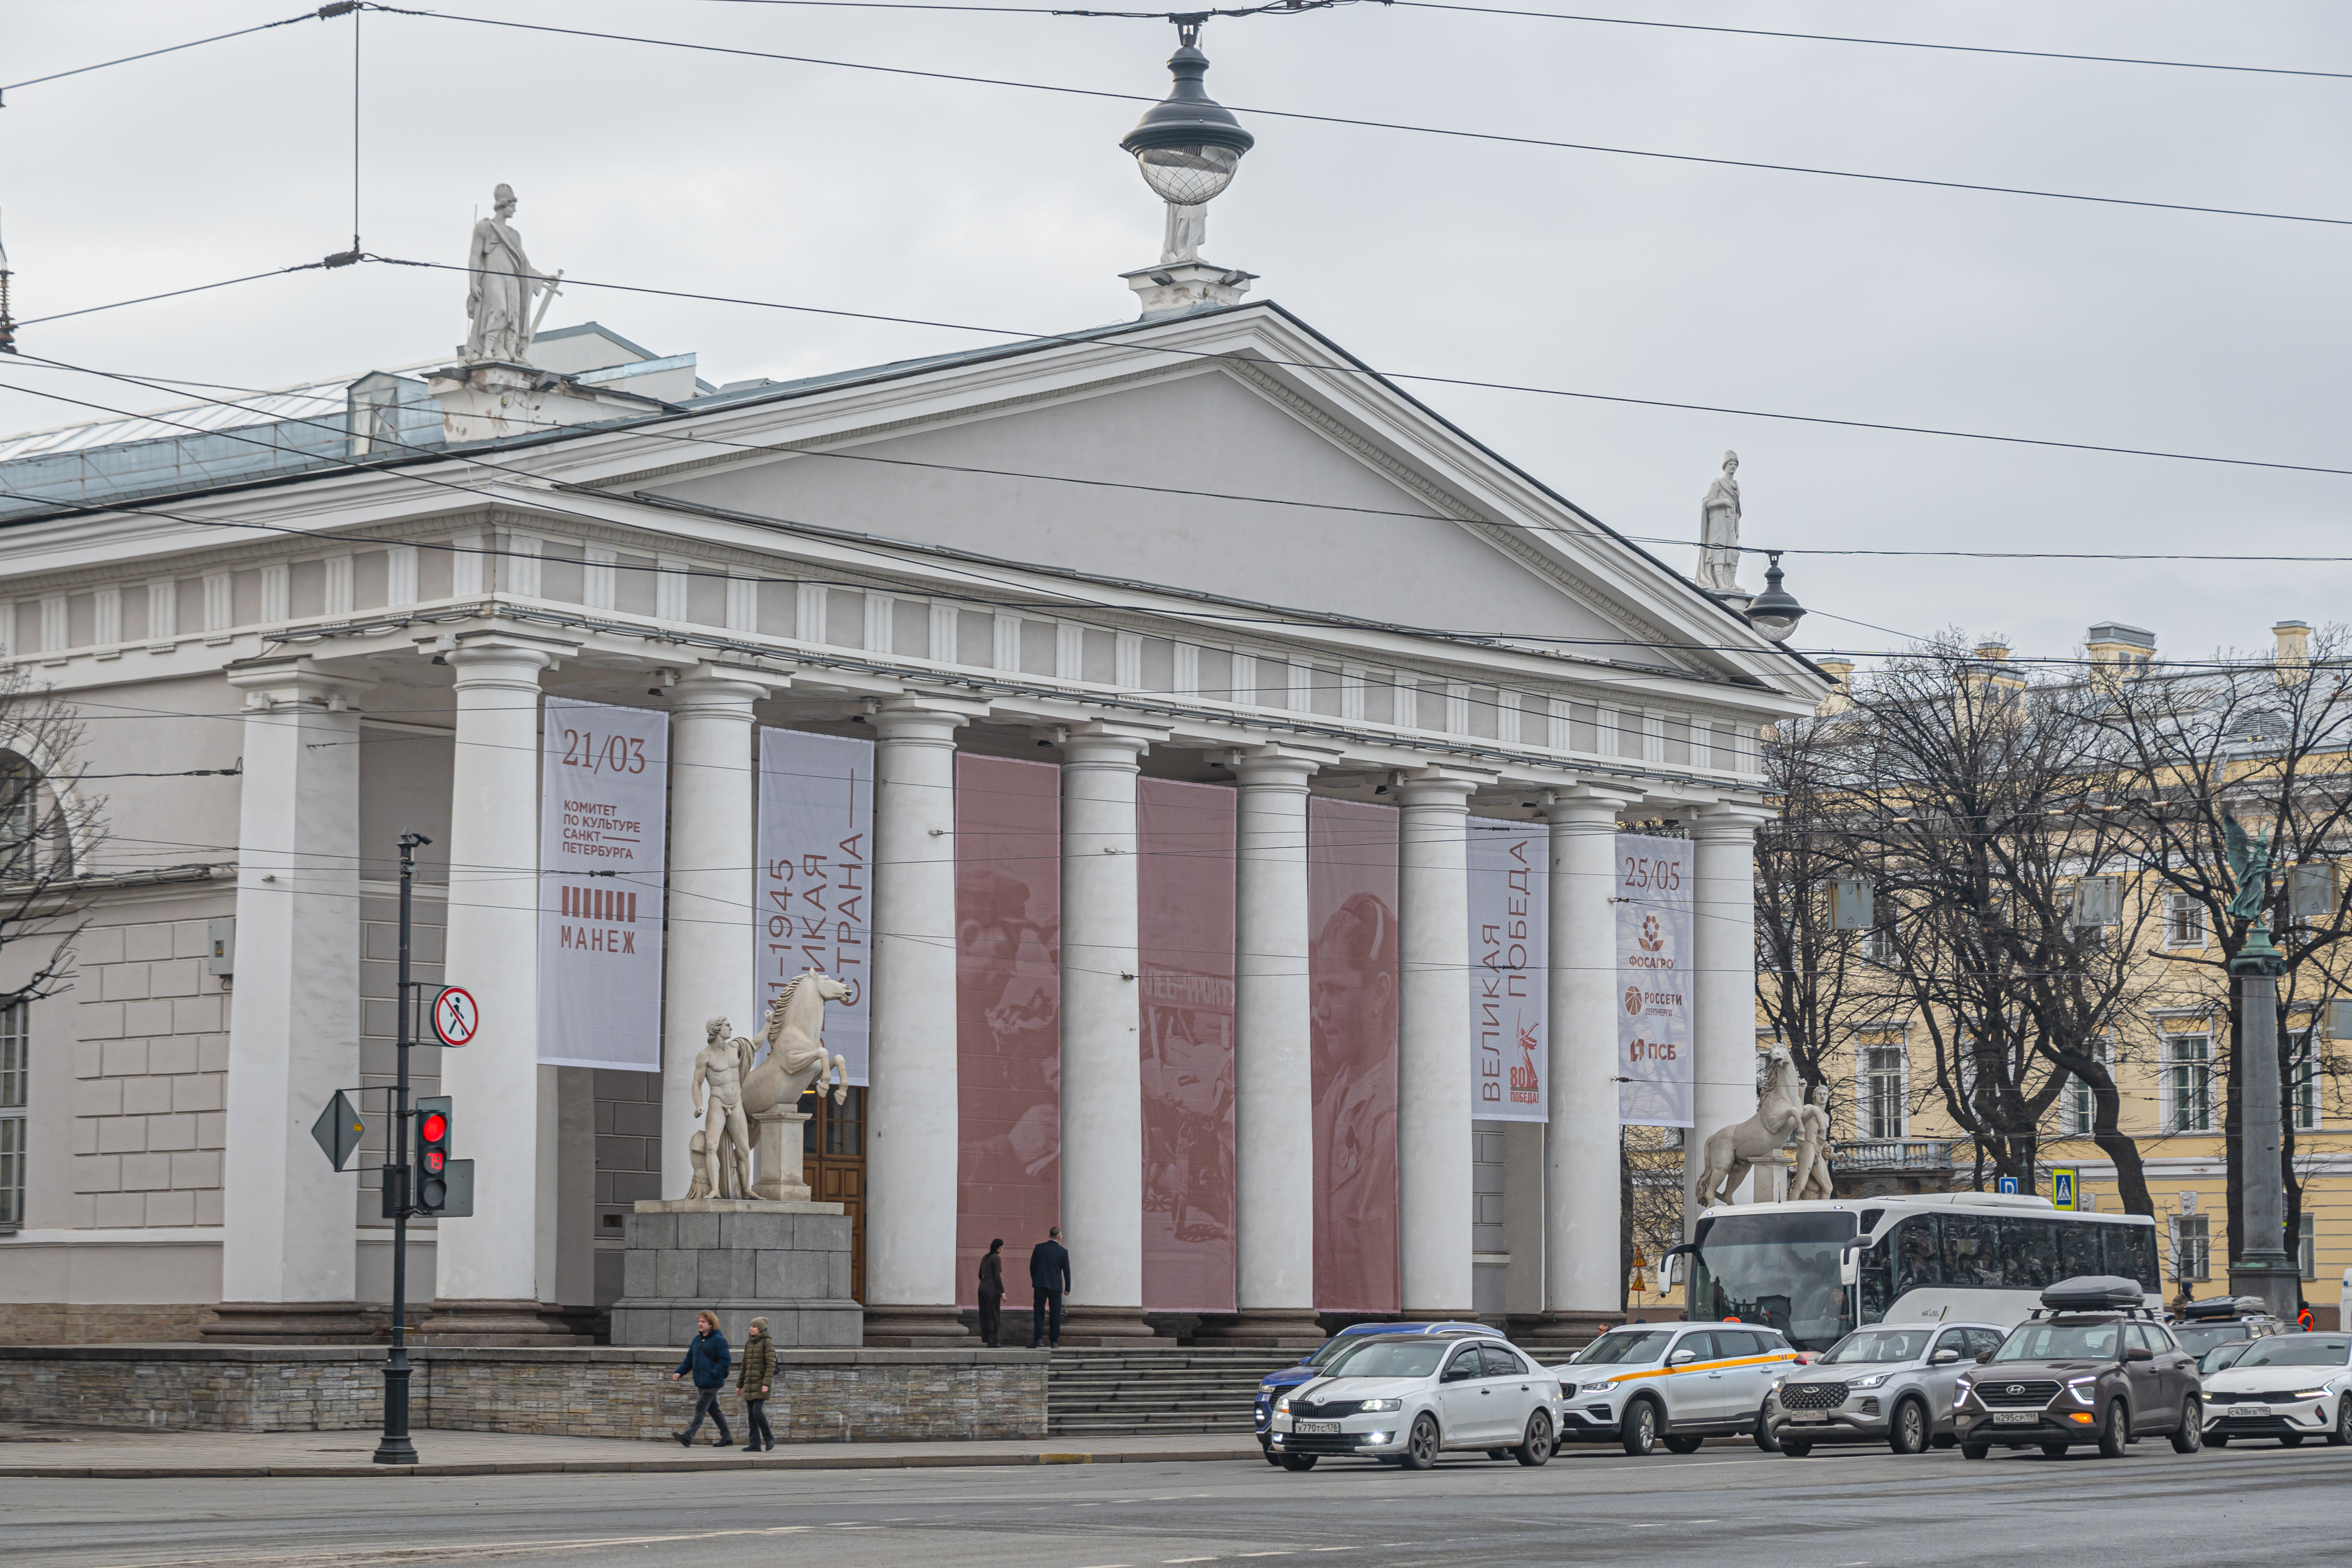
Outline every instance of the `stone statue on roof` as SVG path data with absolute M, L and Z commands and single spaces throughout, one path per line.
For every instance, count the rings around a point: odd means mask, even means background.
M 1701 558 L 1696 582 L 1701 589 L 1716 593 L 1744 594 L 1738 581 L 1739 560 L 1738 534 L 1741 509 L 1739 491 L 1735 477 L 1739 463 L 1736 452 L 1725 453 L 1721 474 L 1712 482 L 1702 501 Z
M 509 221 L 519 203 L 510 186 L 500 183 L 494 192 L 494 216 L 478 220 L 473 227 L 467 263 L 469 281 L 467 306 L 471 323 L 463 353 L 465 363 L 525 363 L 536 324 L 530 308 L 534 294 L 552 285 L 554 279 L 537 271 L 527 258 L 520 235 Z

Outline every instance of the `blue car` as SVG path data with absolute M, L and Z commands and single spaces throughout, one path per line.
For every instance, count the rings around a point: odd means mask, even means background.
M 1366 1322 L 1343 1329 L 1297 1363 L 1266 1375 L 1260 1383 L 1255 1397 L 1253 1420 L 1254 1431 L 1270 1464 L 1280 1464 L 1280 1458 L 1272 1453 L 1268 1435 L 1274 1400 L 1287 1389 L 1298 1386 L 1319 1375 L 1320 1369 L 1349 1343 L 1355 1335 L 1441 1333 L 1504 1337 L 1500 1330 L 1473 1321 L 1438 1321 L 1434 1322 Z

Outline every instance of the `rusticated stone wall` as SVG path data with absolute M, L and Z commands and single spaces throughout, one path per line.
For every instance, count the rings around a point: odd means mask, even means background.
M 174 1345 L 0 1346 L 0 1420 L 153 1429 L 238 1431 L 365 1430 L 381 1425 L 382 1352 L 335 1348 Z M 1045 1435 L 1046 1355 L 1024 1351 L 782 1351 L 768 1415 L 781 1442 L 1042 1437 Z M 416 1427 L 659 1440 L 684 1425 L 694 1403 L 690 1383 L 670 1381 L 678 1352 L 584 1347 L 534 1350 L 433 1348 L 413 1350 L 412 1422 Z M 726 1405 L 731 1419 L 740 1404 L 730 1390 Z

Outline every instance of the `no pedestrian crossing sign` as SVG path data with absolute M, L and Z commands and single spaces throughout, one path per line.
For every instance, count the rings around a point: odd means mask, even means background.
M 2053 1167 L 2052 1171 L 2051 1201 L 2054 1208 L 2064 1210 L 2077 1210 L 2077 1168 Z
M 470 994 L 461 988 L 452 986 L 442 989 L 436 998 L 432 1011 L 432 1029 L 438 1042 L 445 1047 L 457 1047 L 466 1046 L 474 1037 L 479 1024 L 478 1006 Z

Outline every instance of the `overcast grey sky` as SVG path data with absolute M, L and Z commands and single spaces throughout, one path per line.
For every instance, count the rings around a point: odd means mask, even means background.
M 1250 106 L 1836 168 L 2352 219 L 2352 81 L 2035 60 L 1361 5 L 1300 16 L 1215 20 L 1204 34 L 1213 97 L 1241 109 L 1259 144 L 1210 214 L 1208 257 L 1262 274 L 1256 289 L 1381 369 L 1689 402 L 2351 468 L 2352 227 L 2166 212 L 1696 165 L 1280 120 Z M 1156 259 L 1161 211 L 1116 143 L 1142 105 L 370 14 L 362 25 L 362 238 L 370 251 L 455 263 L 494 183 L 511 183 L 533 261 L 593 279 L 1031 331 L 1062 331 L 1134 314 L 1118 273 Z M 2347 478 L 2067 452 L 1406 383 L 1417 396 L 1624 532 L 1695 541 L 1698 502 L 1727 446 L 1740 452 L 1748 542 L 1801 549 L 1895 548 L 2352 554 Z M 0 207 L 20 319 L 316 258 L 350 243 L 352 22 L 310 22 L 9 93 L 0 115 Z M 2021 654 L 2065 655 L 2102 618 L 2149 626 L 2174 658 L 2266 646 L 2275 618 L 2342 619 L 2352 565 L 1794 557 L 1807 648 L 1873 650 L 1948 626 L 2008 636 Z M 261 387 L 429 358 L 463 337 L 462 278 L 373 266 L 276 279 L 23 330 L 25 351 L 108 370 Z M 457 13 L 1159 97 L 1173 30 L 1160 22 L 839 9 L 707 0 L 447 0 Z M 1931 5 L 1841 0 L 1514 0 L 1528 9 L 2352 72 L 2352 7 L 2338 0 L 1954 0 Z M 551 327 L 593 317 L 662 353 L 698 351 L 706 380 L 804 374 L 989 342 L 972 333 L 583 290 L 557 302 Z M 289 16 L 297 0 L 5 0 L 0 81 Z M 75 418 L 29 387 L 131 409 L 164 402 L 148 392 L 14 364 L 0 371 L 0 430 Z M 1691 545 L 1653 547 L 1687 572 Z

